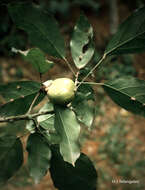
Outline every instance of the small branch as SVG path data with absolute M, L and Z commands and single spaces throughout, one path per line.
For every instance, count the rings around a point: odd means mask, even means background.
M 80 73 L 79 70 L 76 74 L 75 83 L 76 86 L 78 82 L 78 78 Z
M 40 94 L 40 91 L 39 91 L 33 100 L 31 104 L 27 113 L 28 115 L 30 113 L 36 101 Z
M 43 112 L 31 114 L 27 114 L 23 115 L 13 116 L 2 118 L 0 118 L 0 123 L 5 122 L 12 122 L 22 120 L 33 120 L 37 117 L 43 115 L 50 114 L 54 114 L 54 111 L 45 111 L 47 112 Z
M 66 63 L 68 66 L 70 70 L 73 74 L 75 76 L 76 78 L 76 76 L 75 72 L 66 58 L 63 58 Z
M 100 86 L 104 85 L 104 83 L 100 83 L 92 82 L 77 82 L 79 85 L 79 83 L 84 84 L 96 85 L 100 85 Z
M 106 59 L 106 54 L 104 54 L 102 58 L 100 60 L 91 70 L 82 80 L 77 87 L 77 89 L 78 89 L 80 85 L 84 82 L 95 69 Z

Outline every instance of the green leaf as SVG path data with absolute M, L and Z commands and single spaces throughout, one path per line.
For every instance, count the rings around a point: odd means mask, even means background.
M 18 121 L 14 122 L 16 123 L 12 122 L 13 123 L 9 122 L 7 124 L 5 123 L 2 124 L 1 122 L 0 129 L 0 137 L 6 135 L 20 135 L 18 136 L 25 134 L 23 133 L 27 133 L 26 132 L 25 126 L 26 122 L 22 120 Z
M 86 84 L 81 84 L 78 89 L 77 92 L 76 96 L 78 100 L 78 102 L 82 100 L 93 100 L 94 102 L 94 91 L 92 87 L 90 86 L 92 85 Z
M 72 107 L 73 107 L 76 114 L 78 120 L 88 127 L 92 127 L 91 126 L 93 122 L 94 116 L 94 104 L 93 106 L 94 98 L 94 92 L 91 86 L 86 84 L 84 86 L 83 84 L 79 87 L 74 99 L 73 98 Z
M 54 111 L 54 108 L 52 103 L 51 102 L 47 102 L 47 103 L 43 105 L 43 107 L 39 110 L 40 114 L 42 112 L 50 111 Z M 44 83 L 43 82 L 43 84 L 44 84 Z
M 73 105 L 76 115 L 79 121 L 81 122 L 88 127 L 92 127 L 91 126 L 93 122 L 94 116 L 94 109 L 93 105 L 91 105 L 85 100 L 80 102 L 79 102 L 74 105 L 73 103 Z
M 26 51 L 16 50 L 17 49 L 13 50 L 17 53 L 23 54 L 22 55 L 24 59 L 25 60 L 31 63 L 36 70 L 40 73 L 43 74 L 49 70 L 54 66 L 54 62 L 50 61 L 49 61 L 45 58 L 45 54 L 38 48 L 34 48 L 30 49 Z
M 23 148 L 21 142 L 16 136 L 12 136 L 6 135 L 7 136 L 0 137 L 0 185 L 2 185 L 11 177 L 16 173 L 21 166 L 23 162 Z
M 50 167 L 50 163 L 51 153 L 50 148 L 44 137 L 42 136 L 38 133 L 35 133 L 30 135 L 27 142 L 28 160 L 28 164 L 30 172 L 30 176 L 34 179 L 35 183 L 38 183 L 41 179 L 42 177 L 46 175 L 47 172 L 49 167 Z
M 49 129 L 48 131 L 48 129 L 44 129 L 43 126 L 42 128 L 40 124 L 39 128 L 39 132 L 40 131 L 42 135 L 43 133 L 43 135 L 47 141 L 50 145 L 57 144 L 59 144 L 61 140 L 60 136 L 56 131 L 53 125 L 53 129 Z M 49 128 L 48 126 L 47 128 Z
M 48 114 L 46 115 L 42 115 L 37 118 L 38 123 L 40 127 L 39 128 L 44 135 L 47 140 L 50 144 L 58 144 L 60 141 L 60 137 L 57 133 L 54 126 L 54 119 L 55 115 L 53 114 Z M 39 112 L 42 113 L 40 112 L 50 111 L 54 111 L 53 104 L 49 102 L 47 103 L 41 108 Z
M 78 69 L 85 67 L 88 62 L 89 62 L 92 57 L 94 53 L 93 35 L 93 29 L 91 25 L 89 23 L 87 18 L 83 15 L 81 15 L 74 29 L 73 35 L 70 43 L 71 49 L 72 57 L 77 68 L 80 68 Z
M 60 152 L 63 157 L 64 160 L 72 164 L 73 166 L 75 163 L 75 162 L 80 155 L 80 150 L 78 142 L 78 140 L 80 132 L 80 126 L 73 111 L 72 112 L 69 108 L 58 106 L 59 105 L 55 106 L 55 121 L 54 125 L 57 132 L 60 136 L 61 137 L 60 146 Z
M 37 6 L 31 3 L 11 3 L 13 4 L 9 4 L 8 9 L 10 15 L 13 21 L 16 25 L 19 28 L 27 32 L 29 36 L 30 40 L 33 45 L 38 47 L 44 51 L 46 53 L 55 57 L 61 58 L 65 58 L 65 53 L 64 40 L 61 35 L 59 31 L 59 28 L 54 18 L 47 13 L 49 12 L 43 9 L 39 6 Z
M 31 81 L 19 81 L 15 82 L 8 82 L 10 83 L 0 85 L 0 93 L 3 97 L 5 99 L 8 101 L 12 100 L 11 99 L 15 100 L 16 99 L 23 98 L 23 97 L 31 95 L 39 91 L 41 86 L 41 84 L 37 82 Z
M 18 82 L 12 82 L 5 85 L 0 85 L 0 93 L 8 102 L 3 105 L 0 106 L 0 116 L 11 116 L 23 114 L 27 112 L 32 102 L 36 95 L 40 90 L 41 86 L 40 87 L 40 83 L 36 82 L 28 81 L 22 81 Z M 35 105 L 37 104 L 44 98 L 45 94 L 45 93 L 41 91 L 39 97 L 38 97 L 36 102 Z
M 30 121 L 27 121 L 26 125 L 26 129 L 31 133 L 35 133 L 36 127 L 33 120 L 28 120 Z
M 53 182 L 56 188 L 57 188 L 60 190 L 96 190 L 97 178 L 97 173 L 93 164 L 91 161 L 85 154 L 81 153 L 80 157 L 78 158 L 74 167 L 70 164 L 69 163 L 64 161 L 61 155 L 60 155 L 58 147 L 54 146 L 52 148 L 52 155 L 50 171 Z
M 49 114 L 45 115 L 39 116 L 37 120 L 40 126 L 46 130 L 52 130 L 50 131 L 54 130 L 54 114 Z
M 136 11 L 123 22 L 120 26 L 117 32 L 109 43 L 105 51 L 105 54 L 109 55 L 122 54 L 133 53 L 137 53 L 145 51 L 145 7 L 144 7 L 142 8 L 141 8 Z
M 15 100 L 11 102 L 9 102 L 1 106 L 0 107 L 0 115 L 1 117 L 8 116 L 14 116 L 24 114 L 27 112 L 32 102 L 36 95 L 36 93 L 31 95 L 24 97 L 26 98 L 20 98 Z
M 125 109 L 139 115 L 145 116 L 145 81 L 137 79 L 133 77 L 124 77 L 111 81 L 106 82 L 103 86 L 104 88 L 104 89 L 114 102 Z
M 37 118 L 37 120 L 40 126 L 46 130 L 48 130 L 55 131 L 54 124 L 54 114 L 49 114 L 45 115 L 42 115 Z M 53 105 L 53 104 L 49 102 L 47 103 L 41 108 L 39 112 L 41 113 L 42 112 L 48 111 L 52 111 L 54 110 Z

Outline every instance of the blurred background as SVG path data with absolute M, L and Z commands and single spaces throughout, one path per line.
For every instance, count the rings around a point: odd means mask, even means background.
M 82 145 L 82 151 L 88 155 L 94 163 L 95 166 L 98 173 L 98 190 L 141 190 L 145 189 L 145 137 L 145 119 L 142 117 L 134 115 L 126 111 L 115 104 L 111 100 L 105 93 L 101 87 L 94 87 L 96 95 L 96 113 L 93 126 L 91 131 L 84 127 L 83 128 L 81 134 L 80 142 Z M 96 50 L 95 54 L 91 62 L 92 65 L 96 64 L 96 61 L 100 55 L 102 55 L 105 48 L 112 35 L 116 32 L 119 24 L 123 21 L 136 9 L 144 5 L 145 1 L 141 0 L 70 0 L 35 0 L 31 2 L 43 7 L 53 14 L 57 20 L 59 24 L 61 32 L 65 39 L 67 50 L 68 48 L 68 61 L 72 61 L 69 50 L 69 44 L 74 26 L 79 17 L 80 13 L 83 11 L 88 18 L 94 29 L 94 38 Z M 39 76 L 28 62 L 24 62 L 20 55 L 17 55 L 11 51 L 12 46 L 18 49 L 25 50 L 31 47 L 26 33 L 16 28 L 8 14 L 6 5 L 13 0 L 1 0 L 0 3 L 0 82 L 5 83 L 18 80 L 32 80 L 39 81 Z M 145 79 L 145 53 L 140 54 L 124 55 L 122 56 L 112 57 L 100 66 L 95 72 L 93 77 L 96 82 L 100 82 L 109 79 L 115 79 L 121 76 L 130 75 L 137 77 L 141 79 Z M 6 186 L 0 189 L 5 190 L 55 190 L 51 181 L 49 173 L 44 177 L 40 184 L 35 185 L 29 175 L 26 163 L 27 154 L 25 151 L 25 162 L 23 166 L 17 174 L 9 180 Z M 60 64 L 57 64 L 48 72 L 43 76 L 43 81 L 62 76 L 70 77 L 72 74 L 64 63 L 59 60 L 55 60 Z M 21 134 L 25 129 L 25 122 L 17 122 L 14 124 L 8 124 L 0 125 L 0 134 L 6 133 L 13 134 Z M 131 180 L 139 180 L 138 184 L 111 183 L 114 179 Z M 27 137 L 22 138 L 25 148 Z M 0 104 L 5 103 L 0 94 Z

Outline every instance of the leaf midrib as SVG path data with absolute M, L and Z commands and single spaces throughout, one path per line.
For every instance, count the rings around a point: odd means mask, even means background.
M 145 85 L 142 85 L 138 86 L 132 86 L 119 88 L 118 90 L 124 90 L 130 88 L 136 88 L 141 87 L 145 87 Z
M 64 127 L 63 127 L 67 141 L 68 141 L 69 148 L 71 151 L 70 150 L 71 156 L 72 163 L 73 163 L 73 159 L 72 152 L 71 145 L 69 141 L 69 139 L 65 130 L 65 127 Z M 58 113 L 62 124 L 64 126 L 64 123 L 62 118 L 61 117 L 60 111 L 58 109 Z
M 17 138 L 16 140 L 15 138 L 15 140 L 12 145 L 12 146 L 9 147 L 6 153 L 4 153 L 4 154 L 0 160 L 1 161 L 10 153 L 11 149 L 15 146 Z
M 39 31 L 40 31 L 40 32 L 44 38 L 45 40 L 45 37 L 54 48 L 55 50 L 62 59 L 66 58 L 60 54 L 62 53 L 59 52 L 59 51 L 50 40 L 43 32 L 43 31 L 32 23 L 30 22 L 26 22 L 29 23 L 31 25 Z M 19 26 L 17 27 L 22 27 L 22 29 L 25 30 L 23 27 L 24 26 Z M 30 34 L 28 30 L 29 36 Z
M 131 95 L 130 97 L 127 93 L 120 91 L 114 87 L 113 87 L 108 84 L 104 84 L 104 86 L 108 87 L 118 92 L 123 94 L 124 95 L 125 95 L 130 98 L 132 97 Z M 143 104 L 141 101 L 137 100 L 134 101 L 136 101 L 142 104 Z M 133 97 L 134 97 L 135 96 L 133 96 Z
M 130 38 L 119 45 L 118 45 L 111 50 L 107 52 L 104 53 L 107 55 L 109 54 L 118 48 L 131 41 L 132 40 L 133 40 L 139 36 L 144 34 L 145 32 L 145 31 L 143 32 L 142 32 L 134 36 L 135 37 Z M 118 43 L 119 43 L 119 42 L 118 41 Z

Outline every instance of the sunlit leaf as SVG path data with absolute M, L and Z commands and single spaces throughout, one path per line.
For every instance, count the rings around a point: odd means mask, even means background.
M 12 136 L 6 135 L 7 136 L 0 137 L 0 185 L 2 185 L 11 177 L 16 173 L 21 166 L 23 162 L 23 148 L 20 140 L 16 136 Z
M 38 117 L 38 120 L 37 120 L 41 127 L 47 130 L 54 130 L 54 114 L 46 114 L 48 115 L 43 115 Z
M 54 66 L 54 62 L 50 61 L 47 60 L 44 53 L 38 48 L 34 48 L 24 51 L 18 50 L 14 48 L 13 47 L 13 51 L 16 53 L 20 53 L 26 61 L 30 62 L 37 71 L 42 74 L 46 72 Z
M 73 59 L 75 64 L 79 69 L 84 67 L 90 60 L 92 57 L 94 53 L 94 48 L 93 39 L 93 29 L 91 25 L 89 23 L 87 18 L 82 14 L 79 19 L 79 20 L 74 28 L 74 30 L 72 38 L 70 43 L 72 56 Z
M 42 115 L 37 118 L 38 123 L 40 127 L 39 128 L 41 131 L 45 136 L 45 137 L 50 144 L 58 144 L 60 141 L 60 137 L 57 133 L 54 126 L 54 119 L 55 115 L 52 113 L 53 114 Z M 44 105 L 40 110 L 39 112 L 42 113 L 40 112 L 50 111 L 54 111 L 53 104 L 49 102 L 45 104 Z
M 145 51 L 145 7 L 144 7 L 137 10 L 122 23 L 119 28 L 117 32 L 113 37 L 106 48 L 105 53 L 106 54 L 111 55 L 118 54 L 137 53 Z
M 54 125 L 57 132 L 60 136 L 61 139 L 60 144 L 60 152 L 63 157 L 64 160 L 72 164 L 73 166 L 75 163 L 75 162 L 80 155 L 80 150 L 78 142 L 78 140 L 80 132 L 80 126 L 73 111 L 65 107 L 57 106 L 55 106 L 55 121 Z
M 53 131 L 55 130 L 54 125 L 54 114 L 49 114 L 45 115 L 42 115 L 37 118 L 37 120 L 40 126 L 45 129 L 48 130 L 52 130 L 50 131 L 54 130 Z M 53 104 L 49 102 L 50 103 L 47 103 L 41 108 L 39 112 L 41 113 L 42 112 L 48 111 L 52 111 L 54 110 L 53 105 Z
M 36 127 L 34 123 L 34 121 L 30 120 L 28 121 L 27 121 L 26 125 L 26 129 L 31 133 L 35 133 Z

